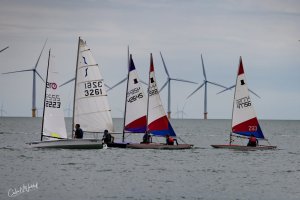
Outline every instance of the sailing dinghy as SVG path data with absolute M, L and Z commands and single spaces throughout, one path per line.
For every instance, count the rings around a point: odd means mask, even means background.
M 211 145 L 212 147 L 217 148 L 221 148 L 241 150 L 256 150 L 275 149 L 277 146 L 265 145 L 258 145 L 254 147 L 232 144 L 235 137 L 240 138 L 246 139 L 253 135 L 259 140 L 261 141 L 265 140 L 269 143 L 267 139 L 265 138 L 259 123 L 252 103 L 249 94 L 249 92 L 243 66 L 242 59 L 240 56 L 239 68 L 238 69 L 233 103 L 232 122 L 232 130 L 230 134 L 230 140 L 229 144 L 221 145 Z
M 149 77 L 148 92 L 147 111 L 146 124 L 147 130 L 152 136 L 163 137 L 168 135 L 174 138 L 177 137 L 167 117 L 162 104 L 160 97 L 158 88 L 156 82 L 152 53 L 150 56 L 150 64 Z M 164 143 L 131 143 L 127 145 L 128 148 L 137 149 L 190 149 L 193 145 L 189 144 L 167 145 Z
M 42 122 L 41 141 L 33 142 L 29 143 L 30 147 L 41 148 L 60 148 L 69 149 L 80 148 L 78 149 L 87 148 L 99 148 L 99 142 L 94 140 L 90 140 L 68 139 L 67 136 L 66 126 L 65 124 L 63 108 L 61 102 L 61 97 L 59 91 L 59 85 L 57 82 L 57 73 L 54 68 L 53 59 L 51 59 L 51 50 L 49 50 L 49 54 L 48 61 L 46 83 L 45 87 L 44 106 L 43 117 Z
M 124 123 L 123 127 L 122 142 L 118 143 L 108 144 L 109 147 L 127 147 L 130 142 L 125 141 L 125 135 L 134 134 L 138 134 L 145 133 L 147 125 L 147 121 L 146 114 L 147 103 L 146 96 L 144 92 L 140 81 L 131 55 L 130 54 L 130 58 L 128 55 L 128 65 L 127 86 L 125 100 Z M 129 55 L 129 49 L 128 52 Z
M 78 46 L 76 68 L 73 111 L 72 132 L 72 138 L 74 138 L 74 130 L 75 124 L 80 124 L 80 126 L 84 132 L 84 139 L 67 139 L 66 134 L 56 138 L 57 140 L 45 143 L 46 142 L 32 143 L 37 147 L 60 148 L 96 149 L 103 148 L 102 140 L 97 138 L 97 134 L 102 133 L 106 130 L 113 133 L 113 125 L 110 107 L 108 103 L 107 93 L 104 86 L 104 82 L 98 65 L 94 59 L 91 52 L 86 43 L 79 36 Z M 87 140 L 86 135 L 90 134 L 95 137 Z M 61 114 L 61 119 L 56 118 L 57 121 L 63 121 L 63 114 Z M 52 123 L 51 128 L 57 127 L 57 123 Z M 43 123 L 48 123 L 49 120 L 45 119 Z M 48 107 L 45 108 L 45 115 L 47 112 Z M 47 87 L 46 92 L 47 94 Z

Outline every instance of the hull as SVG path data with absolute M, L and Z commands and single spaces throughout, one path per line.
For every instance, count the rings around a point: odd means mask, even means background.
M 183 144 L 173 145 L 169 145 L 158 143 L 156 143 L 142 144 L 138 143 L 127 144 L 127 148 L 136 149 L 164 149 L 168 150 L 185 149 L 190 149 L 194 146 L 193 145 L 189 144 Z
M 127 148 L 128 143 L 110 143 L 106 144 L 108 147 L 113 148 Z
M 242 150 L 266 150 L 275 149 L 278 147 L 276 146 L 271 146 L 261 145 L 254 147 L 247 146 L 237 145 L 211 145 L 212 147 L 217 148 L 227 149 Z
M 44 141 L 43 141 L 28 143 L 30 147 L 35 148 L 50 148 L 69 149 L 102 149 L 103 147 L 102 142 L 101 140 L 93 139 L 60 139 L 62 140 Z

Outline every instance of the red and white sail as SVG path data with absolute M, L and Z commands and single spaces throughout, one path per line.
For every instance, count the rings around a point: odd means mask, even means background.
M 244 71 L 242 60 L 242 58 L 240 58 L 240 60 L 237 77 L 233 104 L 232 123 L 232 132 L 241 135 L 245 136 L 249 136 L 253 135 L 258 138 L 264 138 L 264 136 L 261 129 L 258 121 L 256 115 L 253 105 L 250 98 L 248 87 Z
M 162 136 L 168 135 L 172 136 L 176 136 L 176 135 L 168 119 L 164 109 L 162 103 L 159 93 L 158 87 L 156 81 L 154 69 L 153 59 L 151 53 L 150 60 L 149 82 L 148 93 L 148 111 L 147 115 L 148 119 L 148 131 L 152 133 L 153 135 Z

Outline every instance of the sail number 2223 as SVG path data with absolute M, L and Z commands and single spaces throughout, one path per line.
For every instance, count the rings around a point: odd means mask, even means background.
M 102 81 L 93 81 L 89 82 L 86 82 L 84 85 L 84 95 L 87 96 L 93 96 L 102 95 L 102 85 L 103 87 Z

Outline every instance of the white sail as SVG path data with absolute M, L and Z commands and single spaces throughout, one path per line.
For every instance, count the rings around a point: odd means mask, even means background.
M 232 123 L 232 132 L 240 135 L 247 136 L 253 135 L 258 138 L 264 138 L 264 136 L 261 129 L 258 121 L 256 115 L 253 105 L 250 98 L 249 92 L 245 75 L 242 61 L 241 57 L 240 60 L 237 77 L 235 91 L 233 106 Z
M 78 58 L 77 63 L 76 75 L 75 82 L 75 92 L 74 107 L 73 124 L 80 124 L 80 127 L 86 132 L 103 132 L 106 128 L 109 132 L 113 132 L 113 124 L 111 114 L 111 110 L 108 101 L 107 93 L 105 89 L 104 82 L 98 65 L 95 61 L 90 50 L 86 44 L 83 40 L 79 38 Z
M 44 140 L 45 139 L 53 140 L 61 138 L 67 138 L 66 125 L 65 126 L 64 114 L 62 105 L 61 98 L 59 91 L 59 85 L 57 82 L 57 76 L 58 74 L 55 68 L 53 59 L 54 60 L 49 51 L 48 65 L 48 69 L 46 83 L 45 92 L 43 122 L 42 135 Z
M 125 130 L 129 132 L 131 132 L 142 133 L 146 131 L 147 123 L 146 115 L 147 109 L 147 100 L 140 82 L 138 76 L 132 57 L 130 54 L 130 58 L 128 72 L 128 77 L 127 98 L 126 105 L 125 126 Z

